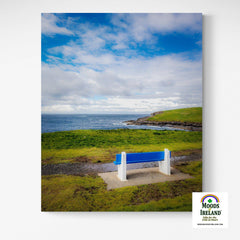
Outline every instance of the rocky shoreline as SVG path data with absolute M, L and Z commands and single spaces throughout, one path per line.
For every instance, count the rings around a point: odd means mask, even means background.
M 126 123 L 128 125 L 143 125 L 154 126 L 171 127 L 176 128 L 193 131 L 202 131 L 202 124 L 200 123 L 185 122 L 169 121 L 151 121 L 147 119 L 151 116 L 145 116 L 147 117 L 139 118 L 136 120 L 130 120 L 123 122 Z M 150 115 L 153 116 L 157 114 L 159 114 L 162 112 L 157 112 Z

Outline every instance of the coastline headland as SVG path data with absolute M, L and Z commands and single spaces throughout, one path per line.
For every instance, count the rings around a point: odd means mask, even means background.
M 190 121 L 192 120 L 188 121 L 180 120 L 182 121 L 174 120 L 170 116 L 169 119 L 165 118 L 163 118 L 164 120 L 161 119 L 162 116 L 160 115 L 164 115 L 166 112 L 170 112 L 175 113 L 173 112 L 177 110 L 172 110 L 168 111 L 160 111 L 152 113 L 150 116 L 142 117 L 144 118 L 139 118 L 136 120 L 129 120 L 124 122 L 128 125 L 139 125 L 158 126 L 162 126 L 169 127 L 178 128 L 186 130 L 195 131 L 202 131 L 202 122 Z M 176 111 L 183 110 L 187 110 L 185 109 L 180 109 Z M 189 108 L 190 110 L 192 109 L 190 108 Z M 196 108 L 191 108 L 194 109 Z

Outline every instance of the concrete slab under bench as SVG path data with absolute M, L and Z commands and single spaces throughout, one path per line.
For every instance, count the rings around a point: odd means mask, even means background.
M 102 178 L 107 185 L 107 190 L 124 187 L 127 186 L 132 186 L 145 184 L 149 184 L 161 182 L 171 181 L 182 180 L 190 178 L 194 178 L 187 174 L 183 173 L 176 169 L 171 167 L 171 175 L 166 175 L 159 172 L 159 168 L 157 167 L 153 167 L 155 168 L 148 168 L 138 169 L 128 170 L 127 173 L 127 180 L 125 181 L 121 181 L 118 177 L 118 173 L 116 172 L 99 173 L 98 175 Z

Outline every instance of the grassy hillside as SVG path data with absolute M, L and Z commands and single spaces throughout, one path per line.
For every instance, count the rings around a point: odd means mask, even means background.
M 132 152 L 140 152 L 161 151 L 168 147 L 172 151 L 176 151 L 196 149 L 202 149 L 202 132 L 171 131 L 145 130 L 141 129 L 137 130 L 133 129 L 119 129 L 117 130 L 82 130 L 47 133 L 42 134 L 42 164 L 88 161 L 95 162 L 110 162 L 114 161 L 116 153 L 120 153 L 121 151 Z
M 155 121 L 170 121 L 185 122 L 198 123 L 202 123 L 202 107 L 198 107 L 194 108 L 188 108 L 172 110 L 165 111 L 161 113 L 151 117 L 146 120 Z

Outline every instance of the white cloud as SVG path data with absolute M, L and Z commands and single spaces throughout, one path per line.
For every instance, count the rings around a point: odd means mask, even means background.
M 45 113 L 105 113 L 150 113 L 161 110 L 165 110 L 177 108 L 181 108 L 196 106 L 200 106 L 196 104 L 184 103 L 180 104 L 178 103 L 179 97 L 160 98 L 148 99 L 125 98 L 119 97 L 112 97 L 107 99 L 93 100 L 81 98 L 79 100 L 79 104 L 72 105 L 66 104 L 68 103 L 62 104 L 55 104 L 47 106 L 42 106 L 42 111 Z
M 201 72 L 201 61 L 193 61 L 185 59 L 182 55 L 178 55 L 158 56 L 150 59 L 144 58 L 135 58 L 129 59 L 125 57 L 118 58 L 112 55 L 108 56 L 112 61 L 107 61 L 103 64 L 104 56 L 97 57 L 85 52 L 83 63 L 91 65 L 100 64 L 107 65 L 101 71 L 90 69 L 89 66 L 78 65 L 74 67 L 67 64 L 52 65 L 43 64 L 42 69 L 42 88 L 43 110 L 48 112 L 56 110 L 56 106 L 66 106 L 72 106 L 72 112 L 92 112 L 97 111 L 108 112 L 109 108 L 116 112 L 149 112 L 162 109 L 201 105 Z M 97 96 L 103 97 L 99 99 L 93 99 Z M 76 51 L 71 51 L 72 54 L 79 53 Z
M 129 34 L 133 36 L 136 41 L 151 40 L 152 42 L 154 33 L 160 33 L 165 34 L 169 32 L 201 32 L 202 28 L 202 19 L 201 14 L 196 14 L 186 13 L 182 14 L 152 13 L 150 14 L 140 13 L 138 14 L 124 14 L 114 15 L 113 20 L 112 18 L 112 23 L 119 27 L 127 29 Z
M 78 36 L 80 37 L 82 46 L 84 48 L 89 50 L 87 51 L 95 50 L 104 47 L 106 42 L 105 41 L 103 37 L 105 35 L 106 31 L 106 27 L 98 28 L 94 28 L 88 24 L 85 25 L 87 26 L 83 25 L 82 24 L 82 28 L 83 32 L 78 32 Z
M 43 13 L 42 16 L 42 34 L 51 35 L 57 34 L 68 35 L 74 35 L 74 33 L 66 28 L 67 27 L 61 27 L 57 25 L 59 18 L 53 14 L 51 13 Z

